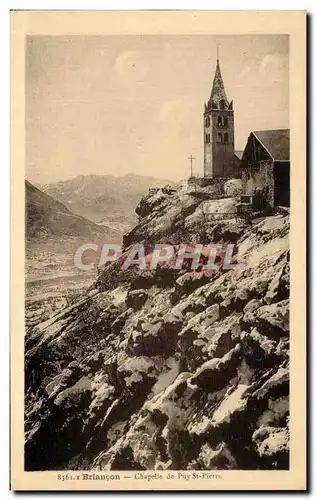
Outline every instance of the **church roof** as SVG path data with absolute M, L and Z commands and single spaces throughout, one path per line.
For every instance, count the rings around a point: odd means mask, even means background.
M 227 98 L 221 73 L 219 64 L 219 60 L 217 60 L 217 62 L 215 74 L 211 93 L 210 97 L 210 101 L 214 103 L 218 108 L 219 106 L 220 101 L 224 101 L 227 108 L 229 104 Z
M 290 133 L 289 129 L 281 129 L 277 130 L 273 130 L 255 131 L 253 133 L 256 137 L 261 143 L 268 152 L 274 161 L 289 161 L 290 157 Z
M 241 160 L 243 155 L 243 150 L 235 150 L 234 153 L 237 158 Z

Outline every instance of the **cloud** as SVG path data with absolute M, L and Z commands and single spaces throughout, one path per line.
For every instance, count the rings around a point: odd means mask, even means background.
M 279 69 L 283 66 L 283 62 L 281 56 L 278 54 L 266 54 L 261 61 L 259 68 L 260 73 L 263 74 L 269 73 Z
M 159 117 L 161 121 L 166 122 L 170 120 L 175 114 L 179 112 L 183 104 L 183 98 L 179 98 L 179 99 L 168 101 L 163 104 L 160 111 L 159 116 Z
M 115 68 L 118 73 L 122 75 L 123 74 L 132 70 L 138 65 L 140 58 L 140 51 L 128 50 L 123 52 L 117 57 L 117 58 L 115 62 Z

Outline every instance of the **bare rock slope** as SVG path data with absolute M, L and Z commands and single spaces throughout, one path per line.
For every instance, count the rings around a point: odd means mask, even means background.
M 95 285 L 75 304 L 26 333 L 26 361 L 25 464 L 27 470 L 62 469 L 130 470 L 137 469 L 288 469 L 289 371 L 289 217 L 276 216 L 263 219 L 246 228 L 236 226 L 233 218 L 221 220 L 221 213 L 233 211 L 234 199 L 205 200 L 205 193 L 188 194 L 181 188 L 167 187 L 143 198 L 138 207 L 139 223 L 124 239 L 126 246 L 143 241 L 152 243 L 237 242 L 237 261 L 244 264 L 243 268 L 206 274 L 185 269 L 178 271 L 162 265 L 155 271 L 121 270 L 118 261 L 108 265 L 100 275 Z

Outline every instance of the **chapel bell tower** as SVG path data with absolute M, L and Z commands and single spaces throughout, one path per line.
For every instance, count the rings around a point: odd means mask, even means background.
M 228 177 L 233 177 L 235 172 L 234 145 L 234 120 L 233 101 L 228 102 L 220 69 L 219 60 L 219 56 L 217 53 L 217 61 L 211 94 L 209 99 L 204 108 L 204 176 L 213 178 Z

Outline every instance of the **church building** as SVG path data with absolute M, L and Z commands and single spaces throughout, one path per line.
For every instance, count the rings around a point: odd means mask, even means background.
M 254 131 L 250 133 L 246 146 L 241 159 L 240 168 L 242 175 L 242 188 L 243 196 L 252 196 L 257 192 L 261 193 L 264 204 L 272 210 L 276 207 L 290 207 L 290 129 L 278 129 L 273 130 Z
M 234 150 L 234 118 L 233 101 L 229 102 L 227 98 L 221 73 L 219 62 L 219 58 L 217 58 L 217 64 L 210 97 L 204 108 L 204 178 L 215 178 L 240 177 L 239 164 L 240 160 Z

